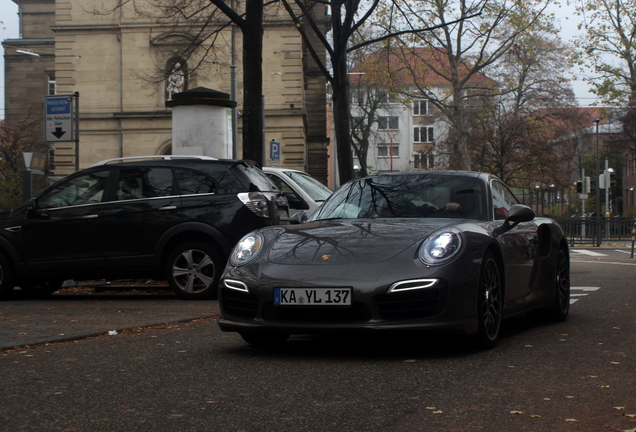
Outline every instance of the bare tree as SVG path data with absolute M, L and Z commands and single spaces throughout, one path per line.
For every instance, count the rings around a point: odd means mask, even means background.
M 441 23 L 431 26 L 425 25 L 420 27 L 400 28 L 375 26 L 378 31 L 370 39 L 367 32 L 360 33 L 364 26 L 378 10 L 381 0 L 373 0 L 369 2 L 363 2 L 359 0 L 334 0 L 325 2 L 296 0 L 281 0 L 287 11 L 292 18 L 306 43 L 309 51 L 330 85 L 332 94 L 334 130 L 337 148 L 337 158 L 340 183 L 343 183 L 353 178 L 353 155 L 351 139 L 349 66 L 348 61 L 348 54 L 369 45 L 403 35 L 420 33 L 453 23 Z M 324 22 L 318 20 L 321 15 L 312 11 L 315 6 L 328 4 L 331 14 L 329 18 L 331 42 L 325 33 Z M 326 49 L 329 64 L 325 64 L 318 52 L 319 47 Z M 466 15 L 462 19 L 469 18 L 473 15 Z M 408 11 L 400 9 L 405 15 Z
M 406 96 L 427 99 L 443 114 L 450 126 L 449 137 L 446 143 L 450 168 L 471 169 L 471 159 L 468 144 L 474 118 L 480 115 L 481 105 L 496 94 L 496 83 L 485 76 L 488 68 L 498 61 L 515 46 L 517 39 L 535 24 L 542 15 L 545 4 L 536 9 L 528 2 L 504 2 L 488 0 L 461 1 L 457 3 L 440 0 L 424 0 L 419 2 L 397 1 L 389 4 L 380 16 L 384 19 L 377 24 L 389 29 L 399 26 L 411 29 L 427 27 L 432 31 L 413 33 L 401 38 L 392 53 L 401 59 L 401 70 L 410 73 L 413 86 L 403 91 Z M 440 87 L 446 88 L 443 92 L 438 91 Z
M 43 133 L 40 128 L 40 118 L 31 114 L 10 125 L 6 124 L 5 120 L 0 121 L 0 191 L 0 210 L 8 210 L 17 206 L 22 202 L 22 174 L 25 169 L 23 152 L 37 152 L 46 154 L 48 146 L 42 139 Z
M 576 46 L 580 47 L 574 55 L 574 61 L 585 68 L 592 68 L 594 75 L 585 79 L 591 85 L 592 91 L 600 97 L 603 102 L 616 105 L 626 106 L 636 94 L 636 3 L 620 0 L 590 0 L 580 4 L 577 11 L 584 19 L 584 26 L 585 34 L 576 40 Z
M 519 36 L 516 42 L 489 71 L 491 75 L 499 77 L 499 93 L 493 100 L 493 111 L 485 118 L 479 120 L 469 140 L 475 168 L 494 173 L 511 185 L 520 186 L 545 183 L 565 187 L 569 185 L 572 175 L 570 161 L 574 159 L 574 149 L 571 139 L 582 126 L 581 115 L 577 108 L 573 92 L 566 74 L 569 66 L 567 62 L 568 48 L 559 40 L 551 23 L 539 21 L 533 29 Z

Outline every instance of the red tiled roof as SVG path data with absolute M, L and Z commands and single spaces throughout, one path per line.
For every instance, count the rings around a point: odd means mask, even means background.
M 365 84 L 377 84 L 387 86 L 391 84 L 395 86 L 409 86 L 415 83 L 421 86 L 433 87 L 450 85 L 449 78 L 452 72 L 451 59 L 445 50 L 429 48 L 412 48 L 392 52 L 382 49 L 367 57 L 352 70 L 350 81 L 352 85 Z M 469 78 L 469 85 L 480 87 L 492 87 L 496 85 L 496 81 L 492 80 L 482 73 L 476 73 Z M 458 68 L 459 78 L 465 78 L 470 72 L 470 67 L 463 61 Z

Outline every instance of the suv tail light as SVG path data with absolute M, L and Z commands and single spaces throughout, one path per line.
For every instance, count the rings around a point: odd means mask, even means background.
M 266 196 L 259 192 L 249 192 L 245 193 L 239 193 L 238 197 L 244 205 L 248 208 L 255 214 L 260 217 L 269 218 L 270 216 L 270 209 L 268 204 L 268 200 Z

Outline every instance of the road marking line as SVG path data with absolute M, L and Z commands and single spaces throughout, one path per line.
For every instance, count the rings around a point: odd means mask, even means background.
M 629 262 L 615 262 L 605 261 L 583 260 L 579 261 L 577 260 L 572 260 L 569 262 L 574 263 L 596 264 L 612 265 L 631 266 L 636 266 L 636 262 L 633 263 Z
M 571 290 L 588 291 L 596 291 L 600 289 L 600 287 L 571 287 Z
M 625 250 L 616 249 L 615 252 L 618 252 L 631 255 L 631 251 Z
M 578 298 L 571 298 L 574 297 L 583 297 L 587 296 L 589 292 L 593 292 L 598 290 L 601 288 L 599 287 L 570 287 L 570 305 L 574 304 L 575 303 L 580 299 Z M 582 293 L 574 293 L 571 291 L 582 291 Z
M 602 254 L 600 253 L 587 250 L 583 249 L 575 249 L 571 251 L 582 255 L 593 256 L 607 256 L 606 254 Z

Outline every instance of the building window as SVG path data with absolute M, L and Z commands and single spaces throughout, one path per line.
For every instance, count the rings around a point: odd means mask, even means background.
M 380 116 L 382 117 L 378 117 L 378 129 L 383 130 L 395 130 L 399 129 L 399 117 L 397 116 Z
M 56 84 L 55 77 L 52 75 L 48 75 L 48 94 L 49 96 L 58 94 L 57 93 L 56 90 Z
M 427 170 L 433 168 L 434 164 L 434 155 L 431 153 L 414 153 L 413 156 L 413 163 L 414 169 L 423 170 Z
M 422 99 L 420 100 L 414 101 L 413 106 L 413 115 L 416 116 L 420 116 L 427 115 L 429 114 L 428 109 L 428 100 Z
M 399 157 L 399 143 L 392 143 L 394 144 L 386 143 L 378 144 L 377 151 L 377 155 L 381 158 L 388 158 L 392 157 L 394 158 Z
M 356 104 L 360 104 L 360 105 L 364 104 L 365 100 L 365 95 L 361 87 L 352 87 L 351 92 L 350 90 L 351 103 Z
M 414 127 L 414 142 L 418 143 L 423 142 L 434 142 L 434 127 Z

